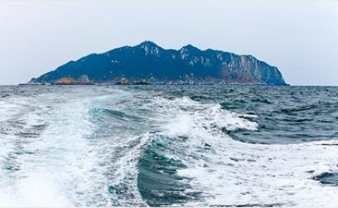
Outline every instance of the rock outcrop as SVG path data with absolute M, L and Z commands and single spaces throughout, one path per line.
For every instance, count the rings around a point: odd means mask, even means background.
M 53 82 L 53 84 L 60 85 L 74 85 L 79 84 L 76 80 L 70 77 L 63 77 L 65 78 L 61 78 Z
M 80 78 L 78 80 L 79 83 L 82 84 L 90 84 L 91 83 L 87 75 L 84 75 L 80 76 Z

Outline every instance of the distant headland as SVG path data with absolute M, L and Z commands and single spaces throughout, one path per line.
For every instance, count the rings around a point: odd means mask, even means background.
M 71 61 L 61 66 L 54 70 L 44 74 L 37 78 L 32 78 L 27 84 L 45 84 L 68 85 L 112 84 L 118 84 L 122 85 L 133 84 L 240 84 L 277 85 L 286 85 L 282 75 L 277 68 L 257 59 L 250 55 L 238 55 L 227 52 L 209 49 L 205 50 L 201 50 L 191 45 L 187 45 L 178 50 L 169 49 L 165 49 L 148 40 L 138 45 L 132 47 L 128 46 L 117 48 L 102 54 L 91 54 L 76 61 Z

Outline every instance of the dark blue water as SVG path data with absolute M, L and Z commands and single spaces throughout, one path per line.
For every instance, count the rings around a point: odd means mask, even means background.
M 277 87 L 255 86 L 1 86 L 0 94 L 0 206 L 226 206 L 337 206 L 338 202 L 335 198 L 338 188 L 337 178 L 338 168 L 338 87 Z

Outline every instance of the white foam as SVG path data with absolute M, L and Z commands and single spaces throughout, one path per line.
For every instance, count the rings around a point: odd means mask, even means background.
M 199 202 L 191 202 L 187 205 L 196 206 L 225 205 L 242 205 L 249 204 L 299 206 L 338 206 L 338 200 L 334 200 L 338 189 L 337 187 L 324 186 L 311 178 L 324 172 L 338 171 L 337 164 L 338 152 L 336 146 L 324 146 L 319 142 L 314 142 L 301 144 L 279 145 L 265 145 L 244 143 L 234 140 L 220 129 L 234 130 L 238 129 L 257 130 L 259 124 L 246 120 L 247 115 L 242 115 L 224 110 L 218 105 L 203 104 L 184 97 L 183 99 L 167 100 L 159 98 L 155 102 L 161 110 L 158 123 L 168 123 L 163 125 L 163 134 L 170 137 L 177 136 L 189 136 L 185 144 L 177 143 L 178 147 L 174 151 L 183 151 L 185 156 L 179 159 L 189 168 L 178 171 L 178 174 L 185 177 L 194 178 L 191 182 L 192 190 L 203 193 L 203 199 Z M 210 150 L 203 149 L 206 143 L 210 146 Z M 256 115 L 248 115 L 252 118 Z
M 89 122 L 88 105 L 88 99 L 70 99 L 61 95 L 59 99 L 64 101 L 57 104 L 55 97 L 45 98 L 44 102 L 31 98 L 31 105 L 36 109 L 31 112 L 23 113 L 19 119 L 25 121 L 21 130 L 28 129 L 33 126 L 41 124 L 41 121 L 47 121 L 49 125 L 38 138 L 23 138 L 19 135 L 16 137 L 12 135 L 12 140 L 6 140 L 12 146 L 6 154 L 12 154 L 16 151 L 20 151 L 11 162 L 19 166 L 17 171 L 11 172 L 4 170 L 0 171 L 0 190 L 7 190 L 1 194 L 0 206 L 70 206 L 75 205 L 82 206 L 86 206 L 88 201 L 93 200 L 89 197 L 95 197 L 99 200 L 106 197 L 100 197 L 95 189 L 102 185 L 95 180 L 100 181 L 101 175 L 90 171 L 97 166 L 97 162 L 95 148 L 90 145 L 86 137 L 92 133 L 94 126 Z M 52 105 L 53 109 L 48 112 L 42 109 L 48 109 L 47 106 Z M 15 150 L 19 144 L 21 149 Z M 78 192 L 86 193 L 81 195 Z M 92 202 L 93 207 L 96 202 Z M 29 152 L 32 154 L 25 154 Z
M 159 109 L 158 122 L 163 123 L 167 123 L 164 127 L 169 134 L 185 134 L 191 133 L 193 128 L 202 127 L 210 129 L 213 129 L 213 127 L 222 128 L 229 130 L 244 129 L 253 130 L 257 130 L 258 124 L 255 122 L 249 121 L 243 117 L 256 117 L 256 115 L 239 114 L 222 109 L 219 104 L 202 104 L 187 97 L 183 97 L 172 100 L 168 100 L 163 98 L 156 98 L 154 102 L 149 105 L 155 105 L 155 109 Z
M 150 138 L 147 134 L 140 136 L 120 137 L 112 135 L 98 139 L 95 134 L 99 127 L 92 120 L 90 108 L 102 107 L 102 102 L 108 100 L 107 104 L 117 108 L 125 107 L 123 100 L 132 100 L 132 95 L 126 91 L 102 88 L 94 88 L 88 91 L 84 91 L 77 88 L 70 88 L 71 92 L 63 94 L 55 93 L 37 95 L 28 98 L 8 99 L 3 103 L 6 107 L 3 123 L 11 130 L 5 130 L 9 134 L 0 138 L 0 191 L 0 206 L 105 206 L 131 204 L 142 204 L 143 202 L 137 190 L 137 163 L 143 147 Z M 107 191 L 109 185 L 117 185 L 122 183 L 128 186 L 127 193 L 133 193 L 134 199 L 118 199 Z M 41 124 L 44 129 L 33 138 L 23 136 L 21 132 L 29 132 Z M 10 119 L 19 124 L 15 128 L 12 123 L 7 123 Z M 6 169 L 2 166 L 13 166 L 16 170 Z M 118 154 L 116 152 L 120 149 L 124 150 Z
M 19 181 L 18 185 L 19 189 L 18 189 L 16 194 L 20 200 L 16 199 L 15 201 L 20 203 L 19 206 L 35 206 L 44 207 L 52 205 L 56 207 L 72 206 L 72 203 L 69 202 L 66 196 L 63 195 L 64 192 L 60 186 L 63 183 L 59 183 L 55 180 L 55 176 L 50 175 L 42 173 L 37 173 L 33 172 L 24 179 Z

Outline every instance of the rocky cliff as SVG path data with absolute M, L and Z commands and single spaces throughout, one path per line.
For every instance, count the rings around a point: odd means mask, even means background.
M 242 84 L 253 84 L 282 85 L 286 84 L 280 72 L 277 68 L 255 58 L 249 55 L 237 55 L 232 53 L 210 49 L 206 50 L 201 50 L 191 45 L 185 46 L 178 50 L 164 49 L 152 42 L 147 41 L 133 47 L 127 46 L 115 49 L 102 54 L 92 54 L 84 57 L 76 61 L 71 61 L 53 71 L 46 73 L 34 80 L 41 83 L 51 82 L 52 83 L 64 77 L 72 78 L 76 80 L 82 80 L 86 83 L 89 79 L 95 83 L 100 83 L 104 82 L 117 83 L 123 78 L 129 80 L 129 83 L 134 83 L 144 79 L 148 83 L 175 83 L 190 83 L 201 84 L 205 83 L 224 84 L 229 84 L 233 83 Z

